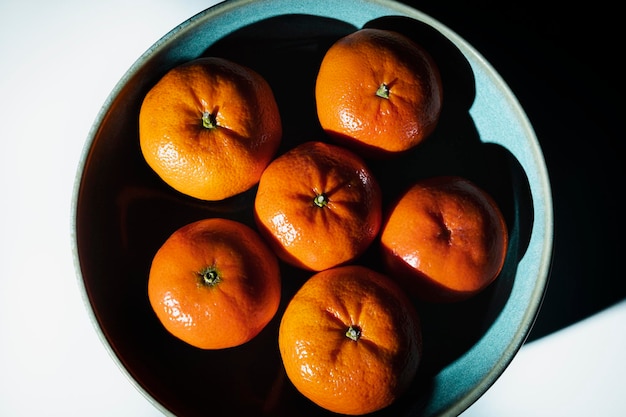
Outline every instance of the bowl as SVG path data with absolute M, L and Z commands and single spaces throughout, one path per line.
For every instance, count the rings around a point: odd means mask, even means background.
M 166 34 L 134 63 L 109 95 L 91 129 L 77 174 L 73 205 L 75 263 L 85 302 L 99 336 L 120 368 L 155 407 L 166 415 L 291 416 L 332 415 L 301 396 L 286 378 L 277 348 L 277 330 L 283 308 L 307 274 L 282 264 L 283 298 L 278 314 L 258 337 L 239 347 L 214 351 L 197 350 L 166 333 L 151 310 L 147 295 L 147 278 L 152 256 L 169 235 L 180 226 L 207 217 L 227 217 L 254 226 L 251 210 L 255 189 L 220 202 L 204 202 L 177 193 L 162 182 L 145 164 L 138 143 L 138 112 L 144 95 L 170 68 L 203 55 L 222 56 L 251 67 L 266 78 L 274 90 L 285 128 L 280 153 L 305 140 L 324 139 L 315 114 L 313 85 L 323 53 L 337 39 L 364 26 L 393 29 L 413 38 L 430 52 L 440 68 L 444 91 L 444 104 L 439 125 L 431 137 L 416 149 L 392 161 L 368 161 L 384 188 L 385 205 L 410 182 L 433 175 L 456 174 L 474 181 L 492 195 L 506 216 L 510 239 L 505 266 L 497 280 L 481 294 L 467 301 L 443 305 L 416 304 L 423 323 L 424 352 L 421 367 L 408 392 L 377 416 L 419 416 L 458 415 L 479 398 L 500 376 L 524 342 L 539 310 L 548 280 L 552 251 L 553 218 L 550 184 L 541 149 L 525 113 L 504 81 L 475 49 L 447 27 L 419 11 L 399 3 L 379 0 L 284 0 L 266 1 L 230 0 L 200 12 Z M 378 269 L 377 255 L 371 252 L 356 261 Z

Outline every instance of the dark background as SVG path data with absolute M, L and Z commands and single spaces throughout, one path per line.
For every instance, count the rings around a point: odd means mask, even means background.
M 624 227 L 622 216 L 625 185 L 625 132 L 623 124 L 626 112 L 624 101 L 623 26 L 618 8 L 603 1 L 580 5 L 557 6 L 550 3 L 481 1 L 460 3 L 405 0 L 407 4 L 429 15 L 450 28 L 478 50 L 505 80 L 525 110 L 543 150 L 552 186 L 555 223 L 554 252 L 551 275 L 544 301 L 528 341 L 535 340 L 575 323 L 626 298 L 626 274 L 621 266 L 624 257 Z

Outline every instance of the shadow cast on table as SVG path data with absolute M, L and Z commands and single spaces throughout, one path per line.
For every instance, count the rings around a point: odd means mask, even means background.
M 423 2 L 416 0 L 400 0 L 408 5 L 419 9 L 451 28 L 481 53 L 500 74 L 522 105 L 537 135 L 550 177 L 554 210 L 554 248 L 551 273 L 544 300 L 527 342 L 533 342 L 587 318 L 626 299 L 626 280 L 622 279 L 625 224 L 622 220 L 623 210 L 615 196 L 621 194 L 626 178 L 626 143 L 623 139 L 624 87 L 622 66 L 617 64 L 622 46 L 622 15 L 613 12 L 609 1 L 594 2 L 592 7 L 543 10 L 538 2 L 457 2 L 454 8 L 444 2 Z M 581 22 L 603 22 L 590 30 L 580 31 Z

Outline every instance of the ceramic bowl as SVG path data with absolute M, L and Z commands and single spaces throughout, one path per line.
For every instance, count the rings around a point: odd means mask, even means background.
M 147 298 L 147 277 L 153 253 L 176 228 L 203 217 L 227 217 L 253 225 L 251 210 L 255 189 L 221 202 L 209 203 L 181 195 L 164 184 L 145 164 L 138 145 L 138 112 L 144 95 L 166 71 L 177 65 L 204 55 L 222 56 L 247 65 L 263 75 L 274 89 L 284 123 L 283 152 L 294 144 L 323 137 L 316 118 L 313 91 L 315 75 L 324 52 L 338 38 L 365 26 L 397 30 L 415 39 L 430 52 L 441 70 L 445 103 L 437 131 L 421 147 L 391 163 L 372 162 L 372 166 L 386 192 L 385 202 L 414 179 L 443 174 L 457 174 L 471 179 L 491 193 L 504 213 L 511 234 L 505 266 L 499 278 L 485 291 L 471 300 L 450 305 L 416 305 L 423 321 L 424 354 L 420 370 L 408 392 L 378 416 L 417 416 L 458 415 L 480 397 L 504 371 L 526 339 L 539 309 L 547 282 L 551 263 L 553 225 L 551 191 L 542 153 L 527 117 L 505 82 L 475 49 L 448 28 L 423 13 L 401 4 L 382 0 L 283 0 L 265 1 L 231 0 L 198 13 L 165 35 L 134 63 L 108 97 L 90 132 L 76 179 L 74 210 L 75 260 L 87 307 L 98 333 L 121 369 L 161 413 L 182 416 L 244 416 L 251 415 L 294 416 L 331 415 L 299 394 L 286 378 L 277 348 L 277 330 L 282 310 L 303 279 L 303 272 L 282 265 L 283 299 L 278 315 L 257 338 L 239 347 L 215 351 L 198 350 L 167 334 L 153 313 Z M 375 253 L 356 261 L 377 267 Z

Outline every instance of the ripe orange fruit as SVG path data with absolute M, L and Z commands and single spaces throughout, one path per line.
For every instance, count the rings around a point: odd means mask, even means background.
M 160 248 L 155 255 L 149 272 L 148 293 L 151 306 L 164 327 L 173 335 L 193 346 L 204 349 L 217 349 L 238 346 L 252 339 L 267 325 L 277 312 L 281 295 L 281 287 L 278 260 L 254 230 L 243 224 L 232 220 L 214 218 L 197 221 L 184 226 L 173 233 Z
M 257 183 L 262 172 L 277 151 L 282 134 L 282 127 L 278 107 L 271 89 L 265 79 L 251 69 L 224 59 L 211 57 L 198 59 L 181 65 L 169 71 L 146 95 L 141 106 L 139 118 L 139 131 L 141 151 L 148 165 L 168 184 L 178 191 L 196 198 L 206 200 L 221 200 L 247 190 Z
M 319 142 L 307 142 L 294 148 L 272 161 L 261 177 L 254 205 L 255 217 L 259 230 L 282 260 L 301 268 L 318 271 L 351 261 L 363 253 L 378 234 L 382 220 L 381 191 L 377 182 L 361 159 L 351 152 L 338 146 Z
M 398 278 L 416 297 L 433 302 L 457 301 L 469 298 L 484 289 L 497 278 L 504 264 L 508 241 L 507 227 L 501 211 L 490 195 L 469 180 L 459 177 L 447 176 L 428 179 L 415 183 L 393 206 L 382 228 L 381 237 L 382 252 L 390 275 Z
M 320 406 L 337 413 L 356 415 L 373 412 L 389 405 L 405 392 L 416 374 L 421 356 L 421 328 L 416 310 L 395 282 L 385 276 L 366 267 L 353 265 L 328 269 L 318 273 L 305 282 L 288 304 L 281 321 L 279 331 L 279 349 L 288 378 L 302 394 Z
M 442 103 L 442 86 L 438 68 L 432 58 L 423 48 L 407 37 L 397 32 L 381 29 L 365 28 L 352 33 L 340 39 L 330 47 L 323 58 L 316 80 L 315 94 L 318 117 L 323 129 L 343 145 L 351 147 L 368 156 L 387 155 L 407 150 L 419 144 L 433 132 L 438 122 Z

